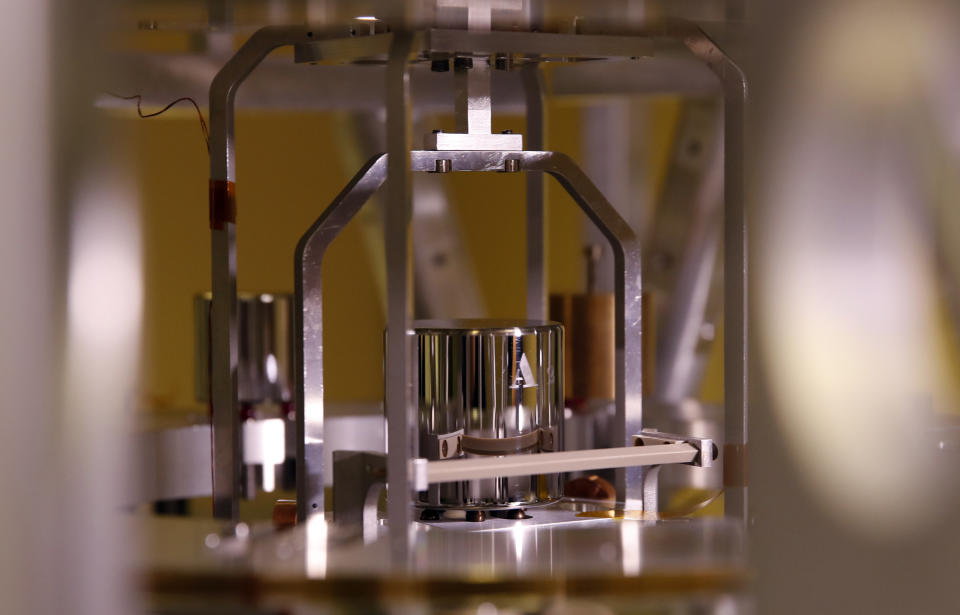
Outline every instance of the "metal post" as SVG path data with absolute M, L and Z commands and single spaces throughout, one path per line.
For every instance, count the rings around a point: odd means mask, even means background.
M 401 570 L 406 564 L 408 556 L 412 485 L 409 470 L 415 423 L 412 416 L 414 400 L 410 394 L 410 340 L 406 333 L 410 326 L 411 273 L 410 268 L 410 223 L 412 215 L 412 181 L 410 167 L 411 118 L 409 84 L 409 57 L 413 44 L 413 35 L 407 31 L 393 33 L 386 75 L 387 115 L 387 194 L 384 224 L 387 282 L 387 337 L 385 353 L 385 408 L 387 420 L 387 451 L 388 519 L 390 526 L 391 551 L 394 563 Z
M 324 430 L 324 374 L 322 262 L 328 248 L 339 233 L 385 181 L 387 169 L 386 154 L 380 154 L 368 161 L 301 238 L 296 249 L 295 264 L 295 335 L 297 434 L 297 500 L 298 518 L 305 521 L 310 515 L 324 512 L 324 485 L 323 452 L 326 445 Z
M 616 330 L 615 346 L 616 358 L 615 391 L 616 417 L 612 439 L 628 446 L 632 445 L 632 435 L 642 432 L 642 365 L 643 355 L 641 335 L 641 246 L 633 230 L 584 173 L 568 156 L 553 153 L 550 164 L 544 170 L 554 176 L 587 215 L 609 240 L 614 257 L 615 324 Z M 622 495 L 627 506 L 643 509 L 644 497 L 644 471 L 637 466 L 617 472 L 617 491 Z
M 526 174 L 526 235 L 527 269 L 526 287 L 527 319 L 542 320 L 547 318 L 546 303 L 545 249 L 545 220 L 544 189 L 542 173 L 535 171 L 531 171 Z M 543 91 L 542 75 L 538 63 L 531 62 L 521 67 L 526 104 L 526 128 L 527 150 L 538 151 L 544 148 L 544 126 Z
M 234 145 L 233 140 L 235 95 L 240 84 L 272 49 L 305 39 L 304 27 L 269 27 L 257 31 L 238 51 L 217 74 L 211 85 L 209 97 L 210 139 L 210 175 L 209 196 L 211 239 L 211 269 L 212 291 L 211 314 L 211 393 L 213 436 L 213 513 L 216 518 L 237 520 L 242 457 L 237 398 L 237 356 L 236 217 Z
M 744 109 L 748 94 L 746 78 L 740 68 L 699 29 L 688 24 L 681 24 L 679 34 L 685 45 L 715 73 L 723 85 L 724 97 L 724 381 L 725 443 L 723 455 L 724 477 L 724 503 L 726 516 L 737 518 L 746 523 L 748 517 L 747 478 L 748 408 L 749 394 L 747 369 L 749 346 L 748 311 L 748 223 L 745 208 L 743 184 L 743 169 Z
M 725 202 L 724 229 L 724 384 L 725 395 L 724 497 L 725 515 L 741 519 L 746 525 L 748 518 L 748 488 L 747 473 L 749 389 L 748 374 L 749 335 L 748 324 L 748 223 L 745 209 L 742 171 L 743 151 L 743 97 L 727 97 L 725 110 L 724 149 Z

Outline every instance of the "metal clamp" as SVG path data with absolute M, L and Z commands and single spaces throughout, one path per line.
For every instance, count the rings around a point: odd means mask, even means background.
M 652 428 L 643 430 L 638 434 L 632 436 L 634 446 L 644 446 L 685 443 L 691 445 L 697 450 L 697 454 L 692 461 L 685 464 L 698 467 L 707 468 L 712 467 L 719 456 L 719 449 L 712 438 L 702 438 L 665 433 Z
M 431 434 L 423 444 L 425 447 L 424 454 L 430 459 L 439 459 L 439 460 L 456 458 L 462 456 L 464 451 L 463 444 L 463 429 L 445 434 Z

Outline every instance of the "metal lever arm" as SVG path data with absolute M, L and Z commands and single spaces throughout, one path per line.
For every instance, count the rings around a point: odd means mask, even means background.
M 509 476 L 520 476 L 575 471 L 690 463 L 698 456 L 698 450 L 687 442 L 646 446 L 626 447 L 520 455 L 434 461 L 419 459 L 412 460 L 412 472 L 415 478 L 415 490 L 425 490 L 429 484 Z

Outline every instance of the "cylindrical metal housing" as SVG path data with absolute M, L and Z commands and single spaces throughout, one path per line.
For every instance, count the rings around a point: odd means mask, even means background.
M 562 451 L 563 431 L 563 327 L 557 323 L 540 321 L 473 320 L 415 321 L 418 386 L 419 456 L 435 460 L 484 455 L 534 454 L 544 451 Z M 434 485 L 418 496 L 418 504 L 429 508 L 496 509 L 528 506 L 550 502 L 562 496 L 562 477 L 558 473 L 523 477 L 503 477 Z
M 293 350 L 292 341 L 293 319 L 293 298 L 290 294 L 240 293 L 238 300 L 238 398 L 240 402 L 253 404 L 265 402 L 285 403 L 293 400 Z M 210 381 L 209 355 L 210 337 L 209 319 L 211 298 L 209 293 L 196 295 L 194 301 L 195 347 L 195 396 L 200 401 L 208 401 Z

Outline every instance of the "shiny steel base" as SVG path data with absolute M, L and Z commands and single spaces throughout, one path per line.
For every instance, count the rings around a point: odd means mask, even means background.
M 400 565 L 390 559 L 389 523 L 382 519 L 372 540 L 366 541 L 318 515 L 288 531 L 276 532 L 266 526 L 253 526 L 245 537 L 221 533 L 221 525 L 209 521 L 152 519 L 145 525 L 156 548 L 145 551 L 140 567 L 147 575 L 147 589 L 155 599 L 184 600 L 193 592 L 205 599 L 249 600 L 256 606 L 269 605 L 273 608 L 338 604 L 356 600 L 385 601 L 383 605 L 354 605 L 356 612 L 390 612 L 400 598 L 443 602 L 447 612 L 474 612 L 482 601 L 507 610 L 520 599 L 526 600 L 522 612 L 545 612 L 545 604 L 528 602 L 563 595 L 565 599 L 589 601 L 597 613 L 597 605 L 620 601 L 629 607 L 611 612 L 637 612 L 650 607 L 652 597 L 682 605 L 723 604 L 742 599 L 750 587 L 742 525 L 724 518 L 647 519 L 641 511 L 566 500 L 537 510 L 529 520 L 501 519 L 488 514 L 483 524 L 458 519 L 415 522 L 410 528 L 411 556 Z M 651 612 L 714 613 L 719 609 L 659 608 Z M 456 604 L 462 611 L 449 610 Z

